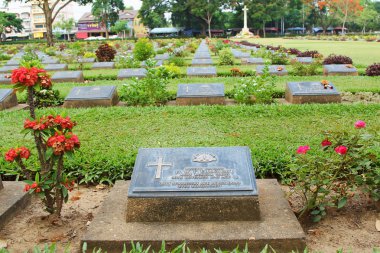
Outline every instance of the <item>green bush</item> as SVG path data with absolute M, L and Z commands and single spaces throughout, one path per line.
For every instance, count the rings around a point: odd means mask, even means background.
M 54 106 L 58 106 L 63 104 L 63 100 L 64 99 L 60 98 L 60 94 L 58 90 L 48 89 L 43 89 L 35 92 L 35 106 L 38 108 L 49 107 Z
M 134 59 L 134 57 L 130 55 L 119 55 L 118 57 L 117 55 L 115 62 L 116 68 L 139 68 L 141 63 L 141 62 L 138 61 Z
M 135 47 L 133 51 L 134 57 L 134 58 L 139 61 L 144 61 L 155 56 L 155 52 L 153 46 L 153 44 L 146 38 L 141 38 L 136 42 Z
M 276 65 L 276 64 L 280 65 L 284 65 L 288 64 L 288 59 L 287 54 L 283 52 L 275 51 L 269 55 L 269 57 L 271 60 L 272 64 Z
M 6 54 L 0 53 L 0 61 L 6 61 L 11 59 L 12 57 L 10 55 Z
M 170 65 L 171 64 L 174 64 L 176 66 L 181 67 L 186 65 L 185 60 L 183 57 L 177 57 L 173 56 L 175 57 L 170 57 L 168 61 Z
M 151 105 L 158 105 L 162 104 L 168 100 L 169 96 L 168 92 L 166 90 L 168 83 L 168 77 L 170 74 L 165 67 L 153 68 L 149 68 L 148 61 L 147 62 L 148 69 L 146 77 L 142 79 L 134 79 L 132 83 L 126 84 L 121 88 L 120 95 L 121 100 L 126 101 L 128 105 L 140 105 L 144 106 Z
M 252 76 L 248 78 L 244 78 L 240 79 L 234 88 L 233 92 L 235 100 L 239 103 L 244 103 L 248 104 L 255 103 L 273 103 L 273 96 L 275 92 L 276 80 L 275 76 L 270 75 L 268 66 L 267 64 L 263 70 L 262 75 Z
M 314 63 L 308 64 L 303 64 L 299 62 L 292 62 L 292 74 L 296 76 L 311 76 L 321 74 L 318 70 L 321 65 L 320 62 L 316 61 L 312 62 Z
M 219 65 L 233 65 L 234 63 L 234 57 L 230 49 L 228 48 L 226 48 L 219 51 Z

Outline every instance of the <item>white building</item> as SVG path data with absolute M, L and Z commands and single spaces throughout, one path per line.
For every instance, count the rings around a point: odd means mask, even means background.
M 32 32 L 32 28 L 31 11 L 32 7 L 31 3 L 25 3 L 17 1 L 13 1 L 6 5 L 5 2 L 0 0 L 0 11 L 3 11 L 9 13 L 15 13 L 18 18 L 22 19 L 22 23 L 24 28 L 22 32 L 21 33 L 17 33 L 14 31 L 9 30 L 5 33 L 7 38 L 12 37 L 29 37 Z

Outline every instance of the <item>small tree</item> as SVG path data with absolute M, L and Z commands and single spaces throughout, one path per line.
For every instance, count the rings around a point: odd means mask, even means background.
M 152 44 L 148 39 L 144 38 L 140 38 L 135 45 L 133 52 L 135 59 L 142 61 L 146 60 L 154 56 L 155 54 L 155 52 Z
M 126 9 L 122 0 L 94 0 L 93 4 L 92 5 L 92 13 L 96 18 L 97 16 L 99 20 L 105 28 L 106 32 L 106 37 L 108 40 L 109 36 L 109 33 L 110 25 L 113 25 L 119 18 L 119 11 Z
M 16 17 L 16 15 L 12 13 L 0 12 L 0 38 L 2 37 L 1 35 L 4 34 L 6 29 L 8 28 L 17 32 L 21 32 L 23 29 L 22 20 Z
M 75 22 L 73 18 L 65 19 L 62 17 L 63 18 L 59 21 L 55 23 L 54 27 L 66 32 L 68 40 L 69 42 L 70 40 L 70 34 L 72 30 L 75 25 Z
M 335 4 L 337 10 L 338 10 L 342 20 L 342 32 L 343 36 L 345 32 L 345 25 L 347 21 L 350 17 L 359 15 L 363 10 L 363 8 L 360 3 L 360 0 L 334 0 L 334 4 Z
M 123 33 L 122 38 L 124 39 L 126 36 L 126 32 L 129 32 L 130 30 L 130 28 L 128 26 L 128 21 L 124 20 L 119 20 L 111 27 L 111 31 L 117 33 L 117 34 L 122 33 Z
M 23 132 L 31 134 L 34 140 L 37 151 L 40 167 L 28 169 L 23 161 L 28 159 L 31 154 L 30 150 L 25 147 L 21 147 L 11 148 L 5 155 L 5 160 L 9 162 L 16 162 L 20 169 L 20 174 L 26 178 L 24 191 L 31 193 L 36 193 L 42 200 L 45 205 L 47 211 L 52 214 L 52 218 L 60 218 L 63 202 L 68 201 L 68 191 L 73 190 L 74 181 L 68 178 L 64 169 L 64 154 L 70 156 L 81 146 L 78 137 L 71 132 L 76 124 L 70 118 L 59 115 L 50 115 L 37 118 L 35 111 L 35 94 L 39 89 L 50 88 L 52 85 L 49 75 L 43 70 L 29 64 L 13 71 L 11 77 L 15 91 L 27 91 L 27 100 L 29 107 L 30 118 L 25 120 Z M 28 54 L 28 58 L 34 58 Z

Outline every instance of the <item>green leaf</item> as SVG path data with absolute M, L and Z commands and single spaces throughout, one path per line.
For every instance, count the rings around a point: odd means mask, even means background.
M 45 155 L 46 159 L 46 160 L 50 159 L 53 154 L 53 149 L 52 148 L 48 148 L 46 151 Z
M 345 206 L 347 202 L 347 197 L 343 197 L 343 198 L 339 200 L 338 204 L 337 208 L 338 206 L 338 210 L 339 209 Z
M 317 209 L 315 210 L 314 210 L 310 213 L 313 215 L 318 215 L 320 212 L 321 211 Z
M 321 215 L 317 215 L 313 217 L 312 220 L 314 222 L 319 222 L 322 218 L 322 216 Z
M 35 178 L 35 182 L 38 184 L 40 181 L 40 174 L 38 173 L 36 173 Z

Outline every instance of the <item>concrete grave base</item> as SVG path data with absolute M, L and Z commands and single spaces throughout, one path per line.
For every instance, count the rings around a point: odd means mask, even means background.
M 23 191 L 25 183 L 21 182 L 3 181 L 4 188 L 0 190 L 0 229 L 16 215 L 19 210 L 23 209 L 30 203 L 31 195 Z
M 10 90 L 10 93 L 7 94 L 10 94 L 1 101 L 0 102 L 0 111 L 14 107 L 18 105 L 17 97 L 15 93 L 12 93 L 14 92 Z
M 306 246 L 304 233 L 299 223 L 291 209 L 277 181 L 270 179 L 266 180 L 257 180 L 260 207 L 261 219 L 254 221 L 210 221 L 174 222 L 126 222 L 126 213 L 129 204 L 127 195 L 129 182 L 125 181 L 118 181 L 104 202 L 99 212 L 89 227 L 87 232 L 81 241 L 82 246 L 85 241 L 90 252 L 96 247 L 111 252 L 121 252 L 124 244 L 130 249 L 131 241 L 142 243 L 146 248 L 149 244 L 156 252 L 160 249 L 162 241 L 166 242 L 167 248 L 172 249 L 183 242 L 186 241 L 191 250 L 198 250 L 202 248 L 231 250 L 238 246 L 241 250 L 247 244 L 251 252 L 261 250 L 267 243 L 278 252 L 289 252 L 293 250 L 303 251 Z
M 225 98 L 224 96 L 222 97 L 188 97 L 176 98 L 176 104 L 179 105 L 216 105 L 214 104 L 224 105 L 225 103 Z
M 119 102 L 119 98 L 117 92 L 115 91 L 110 99 L 109 98 L 99 99 L 93 99 L 73 100 L 65 100 L 63 106 L 65 108 L 80 108 L 99 107 L 107 107 L 116 106 Z
M 339 95 L 330 95 L 326 96 L 318 95 L 293 95 L 289 93 L 291 92 L 286 92 L 285 97 L 286 101 L 292 104 L 296 104 L 315 103 L 322 103 L 320 104 L 327 103 L 341 103 L 341 96 Z

